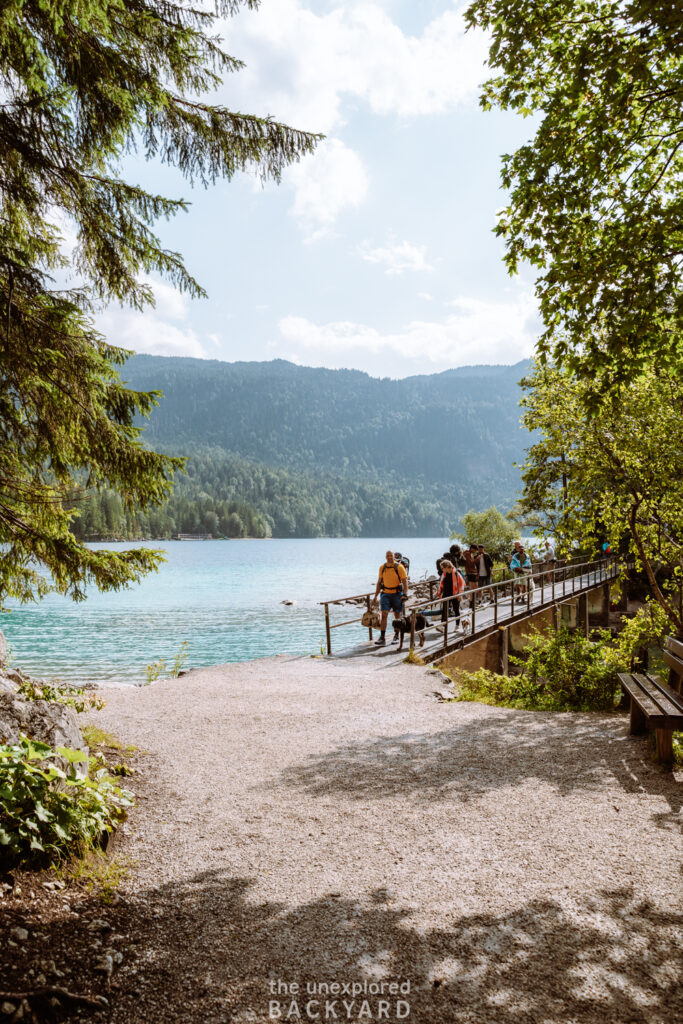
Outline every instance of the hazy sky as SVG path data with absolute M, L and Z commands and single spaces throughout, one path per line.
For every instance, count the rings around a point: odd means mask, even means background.
M 246 175 L 206 190 L 193 189 L 176 174 L 156 164 L 127 161 L 126 175 L 147 187 L 191 200 L 191 210 L 159 228 L 164 244 L 183 253 L 187 266 L 209 292 L 209 299 L 193 302 L 156 281 L 157 308 L 140 315 L 113 306 L 99 320 L 111 341 L 141 352 L 238 360 L 283 358 L 309 365 L 358 368 L 380 376 L 400 377 L 474 363 L 515 362 L 530 353 L 539 328 L 531 278 L 509 279 L 502 263 L 502 244 L 493 234 L 496 212 L 506 201 L 499 187 L 500 155 L 515 148 L 530 132 L 530 123 L 516 116 L 482 112 L 478 105 L 478 86 L 485 77 L 486 40 L 481 34 L 465 33 L 461 5 L 442 0 L 264 0 L 258 13 L 244 12 L 220 26 L 226 51 L 244 60 L 248 68 L 225 81 L 215 100 L 237 110 L 264 115 L 328 136 L 315 155 L 288 169 L 280 186 L 262 186 Z

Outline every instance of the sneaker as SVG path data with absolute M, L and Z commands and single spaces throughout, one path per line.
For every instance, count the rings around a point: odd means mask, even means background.
M 382 646 L 386 645 L 386 641 L 384 637 L 380 637 L 378 640 L 376 640 L 374 645 L 380 647 L 378 646 Z
M 395 644 L 399 642 L 399 636 L 398 634 L 394 634 L 394 636 L 392 640 L 390 642 L 391 644 Z

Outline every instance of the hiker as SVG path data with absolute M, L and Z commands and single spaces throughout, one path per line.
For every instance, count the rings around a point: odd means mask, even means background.
M 546 581 L 550 583 L 553 577 L 553 571 L 556 567 L 557 561 L 555 549 L 554 545 L 548 540 L 545 541 L 545 553 Z
M 523 602 L 525 598 L 527 589 L 532 571 L 532 567 L 530 559 L 520 542 L 518 549 L 516 544 L 517 549 L 510 562 L 510 567 L 519 583 L 515 585 L 515 590 L 518 596 L 516 601 Z
M 493 560 L 486 550 L 482 543 L 477 546 L 477 560 L 478 576 L 477 580 L 478 588 L 491 587 L 491 577 L 493 566 Z M 481 591 L 480 600 L 482 604 L 486 595 L 489 601 L 493 600 L 493 596 L 492 592 L 489 588 L 487 591 Z
M 460 546 L 454 543 L 450 548 L 450 560 L 456 569 L 461 569 L 464 564 L 464 560 Z
M 473 542 L 463 554 L 464 565 L 468 590 L 473 590 L 477 588 L 478 572 L 477 547 Z
M 460 625 L 460 600 L 459 595 L 465 591 L 465 580 L 460 572 L 448 558 L 441 561 L 442 574 L 438 592 L 438 598 L 445 598 L 442 604 L 441 620 L 445 623 L 450 613 L 455 616 L 456 627 Z
M 407 596 L 408 580 L 405 567 L 395 559 L 394 552 L 390 549 L 386 554 L 386 560 L 380 567 L 373 603 L 377 607 L 377 599 L 381 590 L 381 595 L 379 603 L 381 614 L 380 637 L 375 642 L 375 646 L 384 646 L 386 642 L 385 636 L 388 613 L 391 609 L 396 617 L 400 617 L 402 613 L 403 602 Z
M 442 573 L 441 567 L 443 560 L 451 560 L 452 562 L 451 556 L 449 551 L 442 553 L 442 555 L 436 559 L 436 571 L 438 576 L 440 577 Z
M 402 564 L 405 569 L 407 574 L 409 575 L 410 567 L 410 559 L 405 555 L 398 551 L 394 552 L 394 558 L 396 562 Z

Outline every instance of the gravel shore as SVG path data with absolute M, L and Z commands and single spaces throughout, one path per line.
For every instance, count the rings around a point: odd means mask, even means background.
M 137 806 L 115 851 L 133 864 L 117 905 L 100 910 L 118 936 L 123 956 L 111 979 L 109 1021 L 127 1022 L 259 1022 L 277 1019 L 366 1020 L 484 1024 L 596 1022 L 670 1024 L 683 1019 L 679 984 L 683 949 L 680 858 L 681 775 L 662 772 L 649 761 L 646 741 L 627 737 L 626 715 L 528 713 L 438 700 L 446 691 L 441 674 L 409 664 L 391 668 L 284 657 L 201 670 L 144 689 L 106 691 L 107 706 L 92 721 L 142 749 Z

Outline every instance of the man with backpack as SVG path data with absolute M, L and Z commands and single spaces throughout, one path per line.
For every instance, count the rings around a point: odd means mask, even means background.
M 403 602 L 407 596 L 408 586 L 408 577 L 404 565 L 397 561 L 393 551 L 389 550 L 386 554 L 386 560 L 380 567 L 373 604 L 377 606 L 377 599 L 381 590 L 381 595 L 379 603 L 381 614 L 380 637 L 375 643 L 376 646 L 384 646 L 386 642 L 385 635 L 388 613 L 391 609 L 396 617 L 400 617 L 402 613 Z

